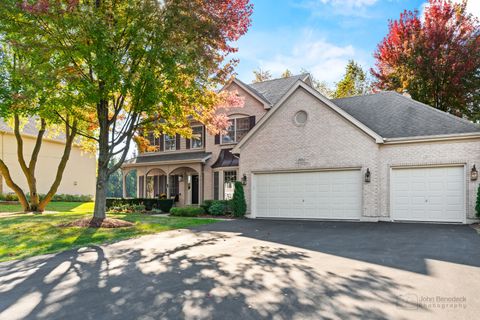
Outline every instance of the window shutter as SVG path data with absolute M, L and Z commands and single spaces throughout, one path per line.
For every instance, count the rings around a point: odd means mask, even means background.
M 176 134 L 176 141 L 175 146 L 176 144 L 176 150 L 180 150 L 180 135 L 178 134 Z
M 190 149 L 190 147 L 191 139 L 186 138 L 186 149 Z
M 219 198 L 219 172 L 214 172 L 214 200 L 218 200 Z
M 252 129 L 255 125 L 256 121 L 256 117 L 254 116 L 250 116 L 249 119 L 250 123 L 249 128 Z
M 215 144 L 220 144 L 220 135 L 218 134 L 216 135 L 215 136 Z
M 159 138 L 160 138 L 160 151 L 164 151 L 164 136 L 162 133 Z
M 204 125 L 202 128 L 203 132 L 202 133 L 202 145 L 204 149 L 206 146 L 206 128 Z

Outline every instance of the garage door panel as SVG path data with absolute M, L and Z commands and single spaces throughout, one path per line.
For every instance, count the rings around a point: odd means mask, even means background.
M 350 171 L 335 171 L 313 172 L 260 174 L 256 175 L 256 217 L 291 218 L 359 219 L 361 213 L 361 198 L 362 182 L 360 170 L 352 170 Z M 286 186 L 286 188 L 279 188 L 271 185 L 279 185 Z
M 436 167 L 422 168 L 392 169 L 391 180 L 391 215 L 394 220 L 435 221 L 456 222 L 463 222 L 465 214 L 465 184 L 464 169 L 462 165 L 457 167 Z

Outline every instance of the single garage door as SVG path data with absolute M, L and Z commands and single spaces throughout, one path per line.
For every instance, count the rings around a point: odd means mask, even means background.
M 348 170 L 343 171 L 302 172 L 298 173 L 272 173 L 255 175 L 256 182 L 255 191 L 255 217 L 270 218 L 292 218 L 315 219 L 359 219 L 361 215 L 362 200 L 362 179 L 360 170 Z
M 464 166 L 457 167 L 412 168 L 392 169 L 391 186 L 391 205 L 392 219 L 397 220 L 424 221 L 441 222 L 463 222 L 465 215 L 465 193 Z

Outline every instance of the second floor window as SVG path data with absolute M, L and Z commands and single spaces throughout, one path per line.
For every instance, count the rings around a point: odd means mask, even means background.
M 176 137 L 174 136 L 164 135 L 164 149 L 165 151 L 176 150 Z
M 150 146 L 160 146 L 160 137 L 156 137 L 154 133 L 152 132 L 151 131 L 148 135 L 148 139 Z
M 192 133 L 191 144 L 191 148 L 195 149 L 196 148 L 203 148 L 203 127 L 201 126 L 194 126 L 196 127 L 192 127 Z
M 247 134 L 250 129 L 250 121 L 249 117 L 245 117 L 243 118 L 235 118 L 230 120 L 230 125 L 225 135 L 222 135 L 222 144 L 235 143 L 239 141 Z

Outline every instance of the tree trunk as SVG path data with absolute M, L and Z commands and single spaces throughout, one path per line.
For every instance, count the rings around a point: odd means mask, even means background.
M 97 106 L 97 114 L 99 126 L 99 133 L 98 142 L 99 152 L 98 161 L 97 178 L 95 199 L 94 214 L 94 219 L 102 219 L 106 218 L 106 191 L 109 173 L 109 169 L 108 166 L 110 158 L 109 139 L 109 131 L 108 108 L 108 101 L 102 99 Z M 100 87 L 102 90 L 103 86 L 101 83 Z
M 96 187 L 95 203 L 94 212 L 94 219 L 106 219 L 106 190 L 108 181 L 108 177 L 107 173 L 109 168 L 100 167 L 100 164 L 98 167 L 98 171 Z
M 17 156 L 19 164 L 26 178 L 28 185 L 30 193 L 30 199 L 29 210 L 36 212 L 39 212 L 39 205 L 40 201 L 39 196 L 37 190 L 37 185 L 35 175 L 35 170 L 38 157 L 42 144 L 43 139 L 46 129 L 46 123 L 44 119 L 40 118 L 41 123 L 41 127 L 37 135 L 36 141 L 31 157 L 28 167 L 25 161 L 23 147 L 23 139 L 20 132 L 20 119 L 19 115 L 14 115 L 14 133 L 17 143 Z
M 0 158 L 0 171 L 2 175 L 5 179 L 6 184 L 13 190 L 18 197 L 21 205 L 24 211 L 25 212 L 26 212 L 30 211 L 30 207 L 27 199 L 22 189 L 16 184 L 14 182 L 11 177 L 9 170 L 5 163 Z
M 63 176 L 64 171 L 67 163 L 69 159 L 73 143 L 77 133 L 77 121 L 75 120 L 70 131 L 69 123 L 66 123 L 66 138 L 64 151 L 60 162 L 58 166 L 56 175 L 54 181 L 46 195 L 44 199 L 39 202 L 38 209 L 39 211 L 43 212 L 50 201 L 57 191 Z

